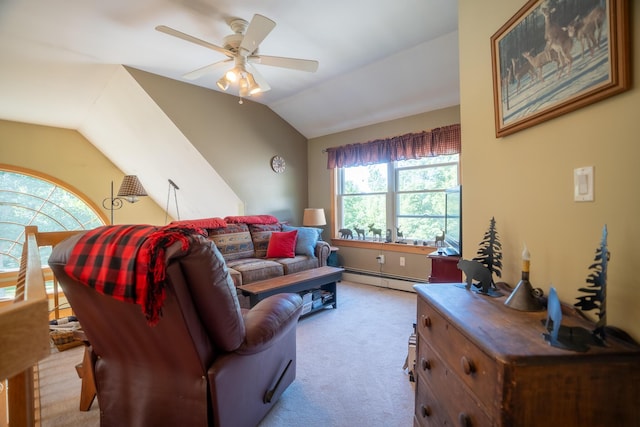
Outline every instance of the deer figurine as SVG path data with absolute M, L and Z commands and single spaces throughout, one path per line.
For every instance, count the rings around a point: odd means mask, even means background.
M 369 227 L 369 232 L 373 234 L 374 238 L 377 236 L 379 242 L 382 238 L 381 236 L 382 234 L 382 229 L 374 227 L 374 224 L 370 224 Z

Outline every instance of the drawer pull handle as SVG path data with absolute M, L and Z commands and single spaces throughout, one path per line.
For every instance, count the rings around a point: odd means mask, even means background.
M 459 423 L 460 427 L 472 427 L 472 424 L 470 418 L 464 413 L 460 413 L 459 416 Z
M 429 361 L 423 358 L 421 358 L 421 366 L 423 370 L 424 371 L 429 370 L 431 369 L 431 365 Z
M 461 359 L 461 364 L 463 371 L 466 375 L 470 375 L 476 372 L 476 368 L 473 362 L 465 356 L 464 355 Z
M 429 406 L 421 405 L 421 414 L 423 418 L 429 417 L 431 414 L 431 409 Z
M 431 320 L 432 319 L 428 316 L 425 316 L 423 319 L 424 328 L 425 327 L 430 328 L 432 323 Z

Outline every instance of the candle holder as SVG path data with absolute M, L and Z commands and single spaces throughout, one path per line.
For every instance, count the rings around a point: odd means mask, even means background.
M 521 279 L 511 294 L 506 300 L 504 304 L 508 307 L 522 311 L 542 311 L 544 308 L 539 299 L 543 294 L 542 290 L 538 288 L 534 289 L 529 280 L 530 259 L 530 255 L 525 244 L 525 246 L 522 254 L 523 263 L 521 275 Z
M 522 311 L 542 311 L 544 308 L 538 298 L 543 294 L 542 290 L 538 288 L 534 289 L 528 279 L 528 271 L 525 276 L 525 272 L 523 272 L 523 277 L 519 282 L 508 298 L 506 300 L 504 304 L 511 308 Z

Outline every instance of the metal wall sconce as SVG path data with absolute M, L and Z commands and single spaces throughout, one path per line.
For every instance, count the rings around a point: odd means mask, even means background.
M 146 191 L 138 179 L 136 175 L 126 175 L 123 179 L 120 188 L 116 197 L 114 197 L 114 184 L 111 180 L 111 190 L 110 197 L 103 200 L 102 204 L 104 208 L 110 210 L 110 216 L 111 224 L 114 224 L 114 216 L 113 211 L 120 209 L 123 205 L 123 199 L 130 203 L 134 203 L 138 201 L 138 197 L 147 196 Z

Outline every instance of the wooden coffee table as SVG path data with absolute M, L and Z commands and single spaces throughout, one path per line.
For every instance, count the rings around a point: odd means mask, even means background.
M 258 302 L 272 295 L 280 293 L 298 293 L 302 294 L 308 291 L 316 289 L 333 294 L 330 298 L 323 299 L 321 304 L 302 314 L 307 314 L 331 306 L 337 309 L 337 301 L 336 282 L 340 281 L 342 276 L 343 268 L 325 266 L 274 278 L 251 283 L 246 285 L 239 286 L 239 288 L 245 296 L 249 296 L 251 307 L 255 306 Z

